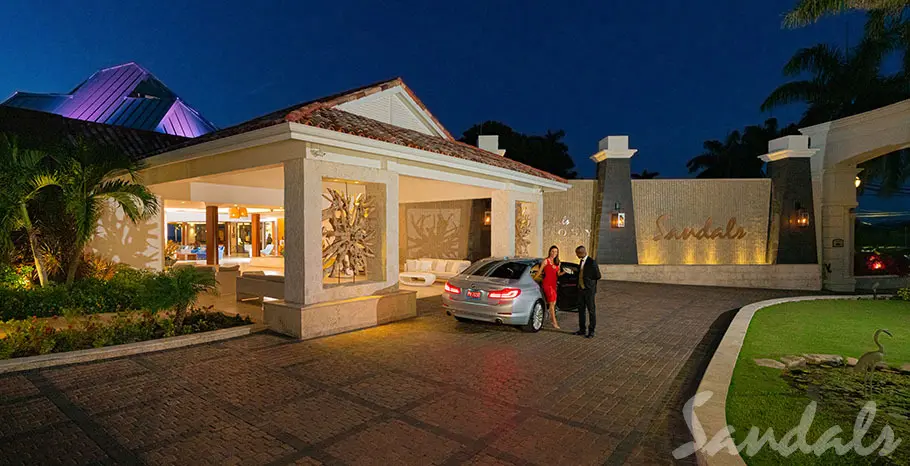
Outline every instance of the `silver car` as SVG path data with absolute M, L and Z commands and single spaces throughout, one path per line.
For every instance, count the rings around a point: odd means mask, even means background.
M 446 282 L 442 301 L 447 314 L 454 316 L 458 321 L 480 321 L 519 326 L 525 331 L 536 332 L 542 328 L 545 312 L 545 300 L 540 286 L 532 277 L 532 268 L 534 271 L 542 260 L 521 258 L 489 258 L 477 262 L 460 274 Z M 561 279 L 560 286 L 561 294 L 564 286 L 568 288 L 572 286 L 572 282 Z M 564 310 L 573 306 L 559 306 Z

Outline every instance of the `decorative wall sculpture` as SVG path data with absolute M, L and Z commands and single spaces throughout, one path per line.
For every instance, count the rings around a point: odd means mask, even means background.
M 373 207 L 371 198 L 363 194 L 351 196 L 329 187 L 323 197 L 331 204 L 322 211 L 323 225 L 322 229 L 323 245 L 322 257 L 324 274 L 330 277 L 354 276 L 359 273 L 365 272 L 367 259 L 374 257 L 373 243 L 375 239 L 375 223 L 368 218 Z
M 531 237 L 532 231 L 531 224 L 532 222 L 529 204 L 518 202 L 516 204 L 515 229 L 515 254 L 520 257 L 525 257 L 529 256 L 529 249 L 531 242 Z
M 466 240 L 466 232 L 462 231 L 460 217 L 462 211 L 454 209 L 427 210 L 422 209 L 412 209 L 408 211 L 407 240 L 407 247 L 410 254 L 419 257 L 425 257 L 445 259 L 461 258 Z

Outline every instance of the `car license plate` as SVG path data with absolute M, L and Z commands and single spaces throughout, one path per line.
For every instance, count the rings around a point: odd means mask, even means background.
M 481 291 L 478 291 L 468 290 L 466 295 L 468 299 L 480 299 L 481 297 Z

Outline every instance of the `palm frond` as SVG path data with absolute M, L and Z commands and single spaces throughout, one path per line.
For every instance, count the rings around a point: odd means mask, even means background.
M 785 105 L 798 102 L 806 102 L 814 100 L 819 95 L 819 86 L 814 81 L 794 81 L 782 85 L 775 89 L 764 101 L 761 105 L 761 111 L 767 111 Z

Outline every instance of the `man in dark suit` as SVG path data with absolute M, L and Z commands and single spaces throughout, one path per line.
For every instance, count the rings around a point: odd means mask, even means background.
M 579 330 L 574 334 L 590 338 L 595 337 L 596 317 L 596 310 L 595 299 L 597 287 L 597 283 L 601 278 L 601 273 L 595 259 L 588 257 L 585 246 L 579 246 L 575 251 L 579 261 L 579 275 L 578 279 L 579 295 L 579 305 L 578 309 L 579 323 Z M 585 324 L 589 313 L 590 315 L 589 324 Z

